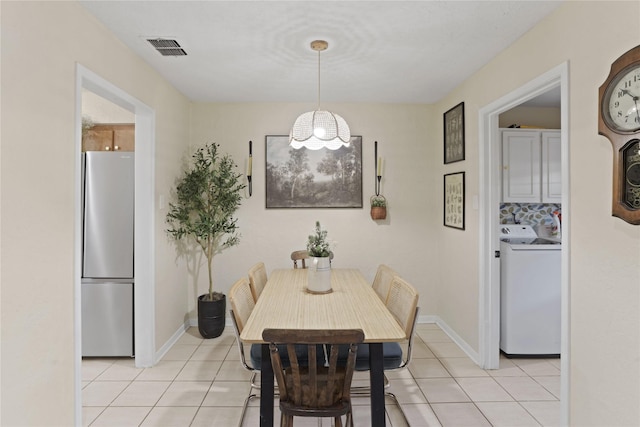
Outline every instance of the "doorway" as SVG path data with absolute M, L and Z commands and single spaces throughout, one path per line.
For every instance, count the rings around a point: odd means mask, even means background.
M 75 183 L 75 239 L 74 256 L 75 260 L 74 275 L 75 399 L 75 411 L 76 425 L 82 425 L 82 353 L 81 340 L 82 332 L 81 303 L 81 238 L 82 234 L 81 199 L 82 94 L 83 89 L 90 91 L 135 115 L 135 134 L 136 148 L 134 181 L 135 185 L 134 253 L 135 265 L 134 310 L 135 361 L 136 367 L 149 367 L 155 365 L 155 349 L 154 262 L 155 255 L 154 236 L 154 145 L 155 113 L 151 108 L 91 71 L 77 63 L 76 70 L 76 92 Z
M 561 266 L 561 424 L 568 425 L 569 343 L 569 262 L 570 240 L 569 169 L 568 120 L 568 63 L 563 63 L 509 94 L 480 109 L 479 114 L 480 144 L 480 233 L 479 312 L 479 351 L 481 366 L 485 369 L 497 369 L 499 365 L 500 317 L 500 262 L 496 255 L 500 248 L 498 234 L 499 206 L 501 199 L 501 187 L 499 115 L 529 100 L 539 96 L 555 88 L 560 87 L 561 111 L 562 200 L 563 224 Z

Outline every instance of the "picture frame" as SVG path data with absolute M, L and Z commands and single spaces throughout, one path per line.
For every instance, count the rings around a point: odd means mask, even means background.
M 465 228 L 465 172 L 457 172 L 444 175 L 444 226 L 464 230 Z
M 444 142 L 444 164 L 454 163 L 465 159 L 465 127 L 464 106 L 464 102 L 462 102 L 445 112 L 443 116 Z
M 362 173 L 362 136 L 352 136 L 349 146 L 333 150 L 325 148 L 318 150 L 310 150 L 306 148 L 295 149 L 289 146 L 289 137 L 284 135 L 266 135 L 265 163 L 266 209 L 297 208 L 363 208 Z

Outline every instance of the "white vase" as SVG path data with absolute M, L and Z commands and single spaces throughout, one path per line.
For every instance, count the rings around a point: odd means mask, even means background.
M 331 268 L 330 257 L 311 257 L 308 269 L 308 275 L 307 290 L 311 293 L 319 293 L 317 294 L 329 293 L 332 291 L 331 284 Z

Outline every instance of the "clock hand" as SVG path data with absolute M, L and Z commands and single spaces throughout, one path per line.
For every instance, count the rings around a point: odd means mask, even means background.
M 634 101 L 636 101 L 640 98 L 638 96 L 634 96 L 629 90 L 625 89 L 620 89 L 623 94 L 627 94 L 627 95 L 631 96 Z

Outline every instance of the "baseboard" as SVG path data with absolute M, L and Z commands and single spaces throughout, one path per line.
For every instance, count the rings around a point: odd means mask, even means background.
M 163 345 L 156 353 L 155 356 L 154 365 L 161 360 L 164 355 L 170 350 L 184 333 L 188 330 L 191 325 L 191 321 L 190 319 L 177 329 L 177 330 Z M 197 325 L 197 318 L 196 320 L 196 327 Z
M 479 366 L 480 366 L 480 361 L 478 353 L 463 339 L 445 322 L 437 315 L 427 315 L 425 316 L 419 316 L 418 323 L 434 323 L 438 325 L 461 350 Z

